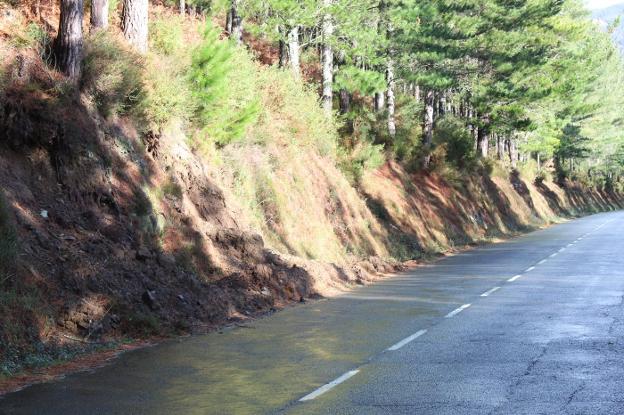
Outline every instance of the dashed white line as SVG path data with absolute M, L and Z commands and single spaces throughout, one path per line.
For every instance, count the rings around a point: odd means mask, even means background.
M 547 259 L 544 259 L 540 261 L 539 260 L 538 265 L 539 265 L 543 264 L 547 262 Z
M 513 282 L 522 277 L 523 275 L 521 274 L 519 274 L 515 276 L 509 279 L 508 278 L 508 282 Z
M 502 287 L 495 287 L 487 291 L 482 294 L 481 293 L 481 297 L 487 297 L 501 288 Z
M 526 272 L 530 272 L 534 270 L 535 268 L 535 266 L 532 266 L 528 268 L 524 271 Z
M 445 318 L 451 318 L 458 314 L 464 310 L 471 306 L 471 304 L 465 304 L 460 307 L 454 310 L 446 315 Z
M 324 385 L 307 395 L 299 399 L 300 402 L 304 402 L 307 401 L 312 400 L 325 393 L 341 383 L 342 383 L 354 376 L 360 371 L 358 370 L 353 370 L 344 374 L 331 382 Z
M 571 243 L 566 246 L 566 247 L 570 247 L 574 245 L 574 243 Z
M 557 252 L 561 252 L 565 251 L 566 248 L 564 247 L 558 250 L 560 251 Z
M 558 254 L 559 253 L 554 253 L 552 254 L 548 257 L 552 258 L 556 257 Z
M 423 329 L 424 330 L 419 330 L 419 331 L 395 344 L 387 349 L 389 351 L 395 351 L 401 348 L 410 342 L 425 334 L 428 331 Z

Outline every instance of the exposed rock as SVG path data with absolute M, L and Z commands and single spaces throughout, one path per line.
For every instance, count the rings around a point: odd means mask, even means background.
M 156 292 L 152 290 L 148 290 L 143 293 L 142 298 L 143 303 L 145 303 L 152 311 L 159 309 L 160 307 L 157 301 Z

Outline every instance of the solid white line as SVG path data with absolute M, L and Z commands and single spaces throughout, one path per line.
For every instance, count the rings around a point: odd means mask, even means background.
M 495 287 L 487 291 L 482 294 L 481 293 L 481 297 L 487 297 L 493 293 L 501 288 L 502 287 Z
M 522 277 L 522 274 L 518 274 L 520 275 L 517 275 L 509 279 L 508 282 L 513 282 Z
M 300 403 L 301 402 L 312 400 L 325 393 L 341 383 L 345 382 L 345 381 L 354 376 L 360 371 L 358 370 L 353 370 L 346 373 L 329 383 L 322 386 L 311 393 L 299 399 Z
M 556 257 L 558 254 L 559 253 L 554 253 L 552 254 L 548 257 L 552 258 Z
M 534 270 L 535 268 L 535 266 L 532 266 L 528 268 L 525 272 L 530 272 Z
M 540 261 L 539 260 L 538 265 L 539 265 L 543 264 L 547 262 L 547 259 L 544 259 Z
M 410 342 L 423 335 L 428 331 L 426 330 L 419 330 L 419 331 L 395 344 L 387 349 L 389 351 L 395 351 L 401 348 Z
M 464 310 L 471 306 L 471 304 L 465 304 L 460 307 L 454 310 L 446 315 L 445 318 L 451 318 L 458 314 Z

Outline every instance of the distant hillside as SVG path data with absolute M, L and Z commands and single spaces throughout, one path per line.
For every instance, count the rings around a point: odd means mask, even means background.
M 592 11 L 592 16 L 605 28 L 619 16 L 624 16 L 624 3 L 616 5 L 601 9 Z M 613 33 L 613 38 L 615 42 L 616 42 L 620 49 L 624 51 L 624 24 L 621 23 L 615 30 Z

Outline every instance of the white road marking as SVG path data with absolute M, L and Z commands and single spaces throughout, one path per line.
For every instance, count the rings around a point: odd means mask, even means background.
M 575 244 L 573 243 L 571 243 L 566 246 L 566 247 L 570 247 Z
M 395 351 L 401 348 L 410 342 L 425 334 L 428 331 L 423 329 L 424 330 L 419 330 L 419 331 L 395 344 L 387 349 L 389 351 Z
M 446 315 L 445 318 L 451 318 L 458 314 L 464 310 L 471 306 L 471 304 L 465 304 L 460 307 L 454 310 Z
M 522 277 L 523 275 L 521 274 L 519 274 L 509 279 L 508 282 L 513 282 Z
M 501 288 L 502 287 L 495 287 L 487 291 L 482 294 L 481 293 L 481 297 L 487 297 L 493 293 Z
M 547 259 L 544 259 L 540 261 L 539 260 L 538 265 L 539 265 L 543 264 L 547 262 Z
M 556 257 L 558 254 L 559 253 L 554 253 L 552 254 L 548 257 L 552 258 Z
M 528 268 L 525 272 L 530 272 L 534 270 L 535 268 L 535 266 L 532 266 Z
M 561 252 L 565 251 L 566 248 L 564 247 L 558 250 L 560 251 L 557 252 Z
M 342 383 L 354 376 L 360 371 L 358 370 L 353 370 L 344 374 L 331 382 L 324 385 L 317 389 L 311 393 L 299 399 L 300 402 L 304 402 L 307 401 L 312 400 L 325 393 L 341 383 Z

